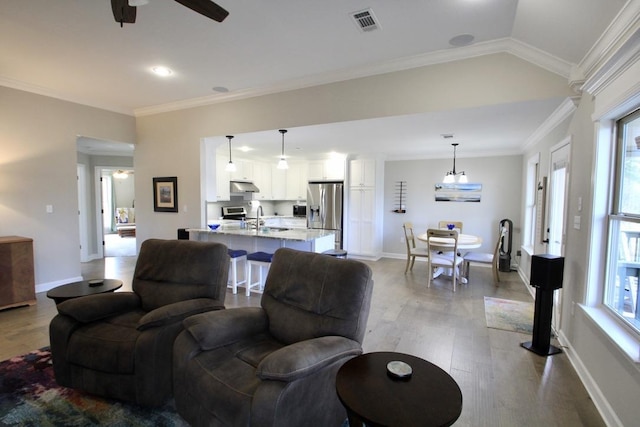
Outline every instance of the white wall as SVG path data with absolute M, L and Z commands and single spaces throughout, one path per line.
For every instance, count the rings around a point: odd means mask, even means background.
M 0 86 L 0 235 L 17 235 L 34 238 L 35 279 L 38 290 L 80 278 L 79 225 L 78 219 L 76 138 L 78 134 L 117 141 L 134 142 L 135 135 L 134 118 L 128 116 L 8 88 Z M 45 205 L 53 205 L 53 213 L 46 213 Z
M 567 120 L 561 123 L 546 136 L 527 150 L 523 157 L 524 165 L 531 154 L 540 153 L 541 176 L 549 176 L 549 148 L 566 137 L 571 136 L 571 159 L 567 216 L 570 220 L 566 227 L 566 246 L 559 336 L 566 352 L 608 425 L 625 426 L 637 425 L 640 412 L 637 404 L 640 393 L 640 368 L 611 337 L 617 335 L 618 341 L 623 334 L 615 334 L 615 321 L 604 327 L 593 320 L 581 306 L 597 310 L 601 307 L 601 301 L 594 289 L 604 281 L 605 270 L 603 266 L 606 261 L 600 249 L 606 247 L 606 217 L 602 212 L 607 210 L 606 194 L 603 200 L 594 201 L 594 188 L 608 188 L 608 177 L 602 182 L 597 182 L 593 176 L 596 162 L 607 163 L 607 159 L 597 159 L 596 140 L 599 136 L 610 142 L 612 137 L 608 128 L 601 136 L 599 118 L 619 117 L 640 105 L 640 61 L 637 61 L 594 99 L 589 93 L 584 93 L 574 114 Z M 576 230 L 572 225 L 572 218 L 577 215 L 581 216 L 581 228 Z M 627 99 L 636 99 L 622 108 L 615 107 Z M 602 149 L 608 152 L 612 144 L 608 141 Z M 582 199 L 580 211 L 578 198 Z M 528 260 L 522 260 L 523 268 Z
M 384 243 L 383 250 L 385 254 L 406 255 L 406 246 L 400 239 L 403 235 L 402 222 L 413 222 L 415 232 L 423 232 L 430 227 L 436 227 L 439 220 L 454 220 L 463 222 L 463 232 L 481 236 L 484 241 L 480 251 L 493 252 L 498 235 L 499 222 L 503 219 L 510 219 L 514 226 L 512 262 L 516 261 L 516 250 L 519 249 L 520 236 L 522 160 L 522 156 L 498 156 L 500 157 L 457 158 L 457 166 L 466 173 L 472 183 L 482 183 L 481 203 L 461 202 L 436 202 L 434 196 L 435 183 L 440 183 L 446 171 L 450 170 L 452 158 L 408 161 L 385 161 Z M 393 213 L 396 181 L 407 181 L 407 189 L 406 214 Z
M 568 212 L 570 219 L 575 215 L 581 215 L 583 225 L 579 231 L 570 226 L 567 235 L 567 249 L 565 261 L 562 335 L 570 345 L 570 355 L 599 408 L 605 413 L 605 417 L 611 424 L 628 426 L 637 425 L 640 414 L 638 399 L 640 395 L 640 366 L 611 340 L 614 327 L 599 325 L 579 306 L 572 310 L 572 301 L 599 310 L 600 302 L 594 289 L 604 281 L 604 259 L 599 249 L 606 246 L 606 240 L 599 235 L 606 236 L 606 216 L 600 212 L 607 209 L 606 200 L 594 200 L 594 189 L 607 184 L 594 180 L 594 168 L 598 162 L 602 163 L 605 159 L 596 157 L 596 139 L 603 139 L 602 149 L 607 150 L 611 147 L 611 135 L 607 130 L 604 135 L 600 133 L 600 128 L 606 128 L 605 122 L 622 116 L 640 106 L 640 60 L 636 57 L 635 63 L 617 75 L 613 81 L 593 98 L 585 92 L 568 130 L 575 140 L 571 153 L 573 165 Z M 582 197 L 582 211 L 578 211 L 578 197 Z M 638 339 L 636 335 L 635 340 L 636 352 L 633 356 L 637 359 Z

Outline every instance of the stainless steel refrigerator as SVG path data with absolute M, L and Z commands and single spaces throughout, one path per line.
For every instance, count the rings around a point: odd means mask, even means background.
M 335 230 L 335 249 L 342 249 L 343 227 L 343 182 L 309 182 L 307 192 L 307 226 L 311 229 L 318 229 Z

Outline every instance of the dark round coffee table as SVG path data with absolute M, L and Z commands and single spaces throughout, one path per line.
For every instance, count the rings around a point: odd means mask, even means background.
M 85 280 L 64 285 L 52 289 L 47 292 L 47 297 L 53 299 L 57 305 L 58 304 L 69 299 L 85 296 L 103 293 L 112 292 L 122 287 L 123 283 L 121 280 L 113 279 L 93 279 L 91 280 Z
M 348 412 L 350 427 L 362 426 L 364 422 L 368 426 L 401 426 L 405 427 L 416 426 L 449 426 L 457 420 L 462 410 L 462 394 L 460 388 L 450 375 L 436 365 L 412 355 L 392 352 L 375 352 L 361 355 L 346 362 L 337 373 L 336 388 L 338 396 Z M 387 364 L 392 361 L 401 361 L 411 366 L 412 376 L 405 378 L 394 377 L 387 373 Z

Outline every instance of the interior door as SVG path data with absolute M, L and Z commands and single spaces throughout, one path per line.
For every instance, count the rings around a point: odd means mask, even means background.
M 548 216 L 548 243 L 547 252 L 553 255 L 564 256 L 565 250 L 566 227 L 567 221 L 567 200 L 570 170 L 570 141 L 567 139 L 551 148 L 550 159 L 549 195 Z M 557 331 L 560 326 L 561 318 L 562 296 L 562 288 L 554 292 L 554 301 L 553 328 Z

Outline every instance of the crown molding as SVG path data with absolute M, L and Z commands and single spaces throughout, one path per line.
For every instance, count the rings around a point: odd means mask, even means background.
M 54 90 L 44 87 L 0 76 L 0 86 L 2 86 L 35 94 L 53 98 L 81 105 L 131 116 L 133 115 L 133 111 L 129 109 L 118 108 L 110 105 L 106 105 L 98 104 L 87 99 L 71 97 L 62 94 Z
M 585 79 L 581 89 L 593 95 L 597 94 L 640 58 L 640 0 L 631 0 L 626 3 L 612 22 L 583 59 L 578 66 Z
M 388 152 L 383 154 L 385 161 L 399 161 L 422 160 L 443 160 L 441 159 L 448 160 L 452 159 L 452 152 L 440 151 L 405 153 Z M 496 150 L 480 150 L 462 155 L 457 154 L 455 159 L 469 159 L 487 157 L 512 156 L 522 156 L 522 150 L 518 148 L 508 148 L 500 148 Z
M 512 54 L 522 59 L 558 75 L 567 78 L 570 76 L 572 68 L 574 64 L 561 59 L 542 50 L 520 41 L 512 38 L 508 38 L 509 43 L 505 47 L 504 51 Z
M 565 99 L 554 111 L 525 141 L 521 149 L 525 151 L 540 141 L 560 124 L 575 112 L 580 98 L 581 97 L 570 97 Z
M 509 53 L 533 64 L 564 77 L 568 78 L 573 65 L 541 50 L 511 38 L 504 38 L 493 41 L 480 43 L 460 48 L 440 50 L 435 52 L 397 59 L 369 66 L 340 70 L 335 72 L 316 75 L 262 88 L 255 88 L 229 93 L 219 94 L 141 108 L 134 110 L 134 116 L 139 117 L 197 107 L 216 104 L 316 86 L 411 69 L 451 62 L 498 53 Z

